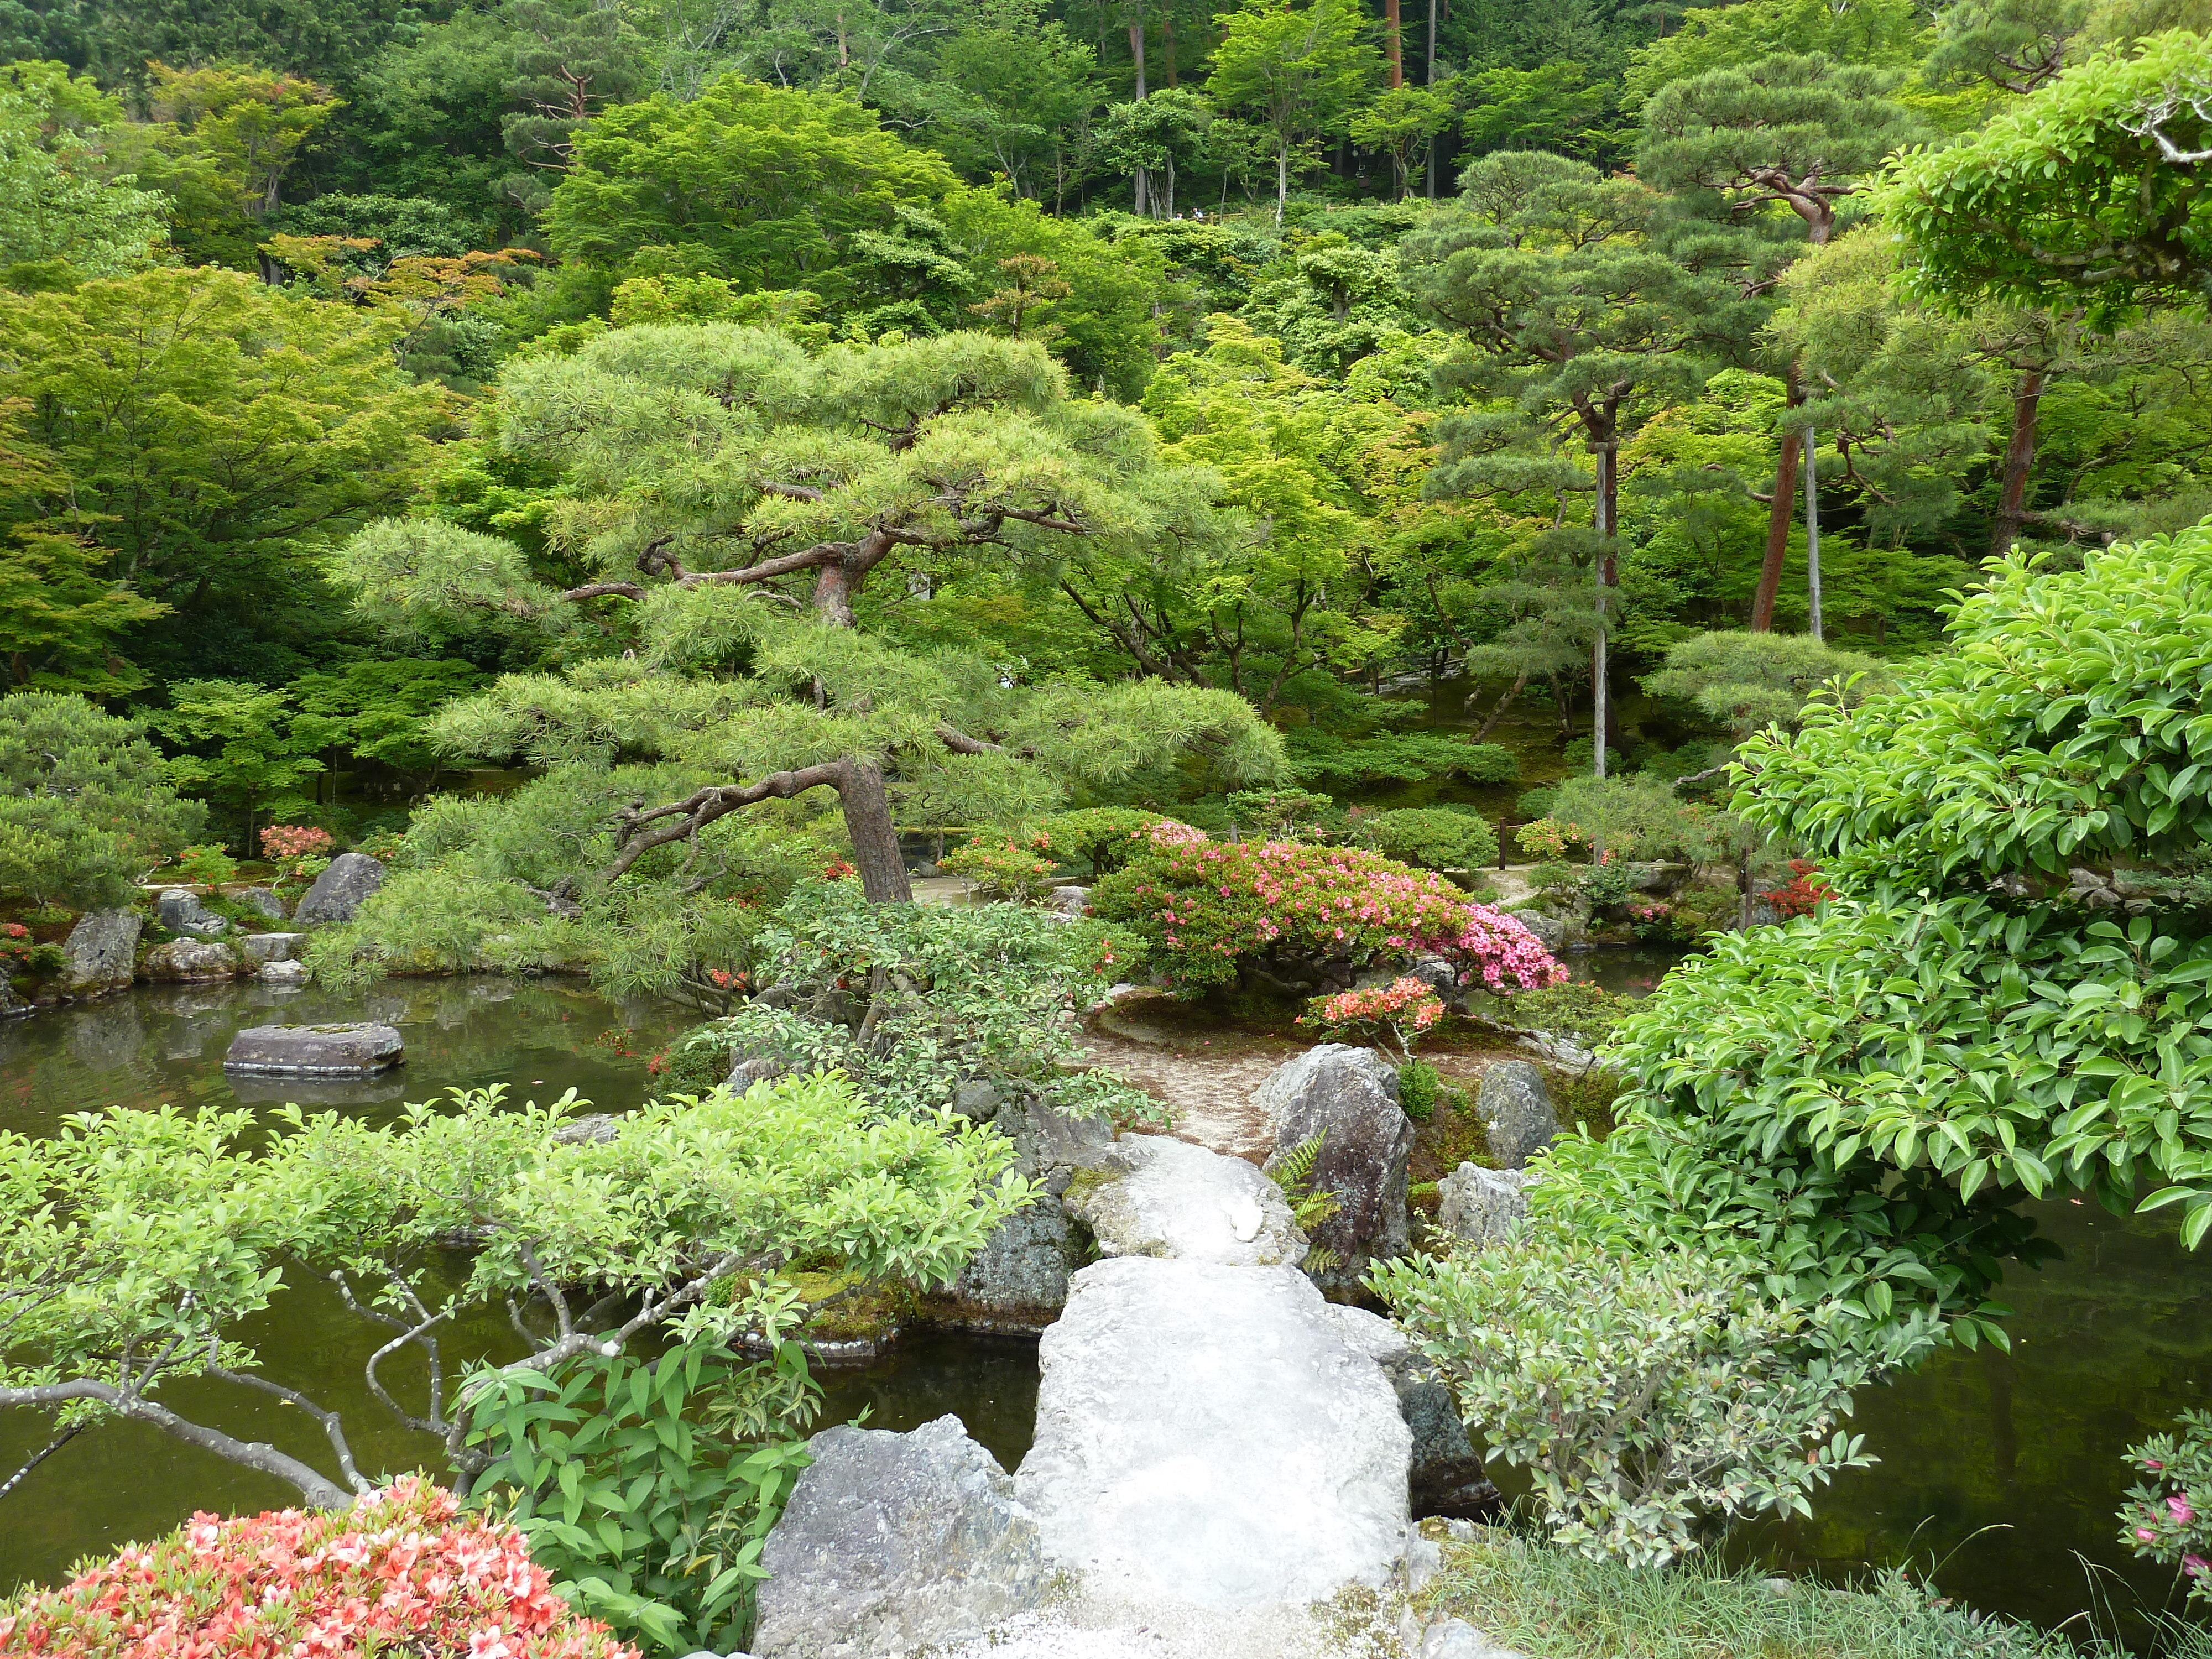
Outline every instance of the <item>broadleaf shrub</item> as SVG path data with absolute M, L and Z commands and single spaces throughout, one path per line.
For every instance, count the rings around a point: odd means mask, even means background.
M 465 1512 L 451 1493 L 408 1475 L 342 1511 L 283 1510 L 225 1520 L 203 1512 L 162 1540 L 125 1546 L 113 1559 L 80 1569 L 69 1583 L 0 1605 L 0 1652 L 71 1659 L 148 1659 L 170 1654 L 210 1659 L 379 1653 L 469 1656 L 469 1659 L 637 1659 L 637 1653 L 592 1620 L 579 1617 L 553 1589 L 550 1573 L 531 1559 L 522 1532 L 489 1516 Z
M 1149 962 L 1177 990 L 1191 994 L 1236 983 L 1249 969 L 1289 983 L 1331 969 L 1344 972 L 1389 955 L 1436 954 L 1454 962 L 1463 981 L 1494 990 L 1538 988 L 1565 977 L 1565 970 L 1518 921 L 1471 901 L 1447 879 L 1358 849 L 1285 842 L 1218 843 L 1185 826 L 1160 826 L 1148 834 L 1152 853 L 1092 887 L 1091 904 L 1095 915 L 1122 925 L 1143 940 Z
M 2212 1413 L 2196 1411 L 2181 1413 L 2179 1432 L 2158 1435 L 2130 1449 L 2128 1456 L 2143 1479 L 2130 1491 L 2120 1511 L 2121 1539 L 2136 1554 L 2181 1568 L 2191 1601 L 2212 1601 Z
M 1545 1522 L 1558 1544 L 1587 1556 L 1645 1565 L 1666 1563 L 1694 1548 L 1702 1519 L 1810 1513 L 1808 1494 L 1841 1469 L 1869 1464 L 1860 1437 L 1840 1430 L 1854 1390 L 1923 1353 L 1936 1340 L 1933 1320 L 1844 1331 L 1850 1316 L 1835 1303 L 1811 1308 L 1768 1295 L 1756 1262 L 1668 1249 L 1638 1257 L 1565 1240 L 1537 1222 L 1509 1248 L 1402 1260 L 1377 1267 L 1370 1277 L 1417 1348 L 1436 1364 L 1492 1454 L 1528 1471 Z
M 1499 851 L 1497 834 L 1488 822 L 1478 814 L 1446 808 L 1421 808 L 1386 811 L 1363 817 L 1360 823 L 1361 837 L 1386 855 L 1431 869 L 1474 869 L 1496 862 Z

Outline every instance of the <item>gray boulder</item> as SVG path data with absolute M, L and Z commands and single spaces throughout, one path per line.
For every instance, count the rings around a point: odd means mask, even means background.
M 1071 1187 L 1066 1201 L 1070 1212 L 1091 1229 L 1101 1256 L 1173 1257 L 1241 1267 L 1297 1266 L 1309 1249 L 1279 1188 L 1249 1163 L 1164 1136 L 1129 1136 L 1115 1144 L 1114 1160 L 1125 1173 L 1117 1179 Z
M 1492 1641 L 1484 1632 L 1460 1619 L 1448 1618 L 1425 1626 L 1418 1645 L 1413 1651 L 1413 1659 L 1527 1659 L 1519 1650 L 1505 1648 Z
M 1510 910 L 1505 913 L 1522 924 L 1547 951 L 1555 954 L 1565 949 L 1569 942 L 1570 927 L 1565 920 L 1546 910 L 1532 906 Z
M 1325 1289 L 1355 1286 L 1372 1261 L 1398 1257 L 1408 1249 L 1407 1161 L 1416 1131 L 1400 1106 L 1397 1072 L 1371 1049 L 1330 1043 L 1315 1048 L 1279 1066 L 1262 1085 L 1254 1102 L 1272 1127 L 1271 1166 L 1317 1136 L 1322 1141 L 1310 1182 L 1311 1190 L 1334 1192 L 1340 1207 L 1312 1230 L 1311 1243 L 1334 1258 L 1319 1277 Z
M 324 1076 L 345 1077 L 371 1074 L 401 1062 L 404 1047 L 399 1032 L 390 1025 L 376 1024 L 341 1024 L 303 1026 L 275 1025 L 250 1028 L 237 1032 L 224 1058 L 225 1069 L 254 1073 L 309 1077 Z
M 938 1321 L 969 1328 L 1006 1332 L 1034 1332 L 1052 1322 L 1064 1305 L 1071 1277 L 1084 1263 L 1090 1238 L 1070 1218 L 1060 1200 L 1048 1194 L 1004 1221 L 929 1311 Z
M 997 1127 L 1016 1143 L 1016 1171 L 1037 1182 L 1055 1197 L 1065 1193 L 1079 1170 L 1103 1170 L 1115 1164 L 1115 1133 L 1112 1125 L 1103 1118 L 1071 1115 L 1035 1097 L 1024 1097 L 1001 1105 L 994 1118 Z
M 304 985 L 307 977 L 307 964 L 295 959 L 284 959 L 261 963 L 256 971 L 256 976 L 264 985 L 275 987 L 299 987 Z
M 1528 1178 L 1523 1170 L 1491 1170 L 1470 1163 L 1462 1163 L 1455 1172 L 1439 1182 L 1438 1224 L 1445 1231 L 1481 1248 L 1507 1242 L 1525 1221 L 1528 1213 Z
M 229 930 L 228 921 L 205 909 L 199 897 L 188 888 L 174 887 L 161 890 L 157 900 L 157 915 L 161 926 L 174 933 L 214 938 Z
M 1486 1478 L 1449 1388 L 1394 1323 L 1364 1309 L 1333 1304 L 1329 1310 L 1345 1340 L 1370 1358 L 1390 1382 L 1410 1436 L 1409 1501 L 1414 1518 L 1433 1516 L 1463 1517 L 1493 1514 L 1503 1504 L 1499 1491 Z
M 239 890 L 232 896 L 234 902 L 248 906 L 268 920 L 274 921 L 288 921 L 289 914 L 284 900 L 271 889 L 265 887 L 253 887 Z
M 134 978 L 136 951 L 143 925 L 140 917 L 132 910 L 119 908 L 88 912 L 76 923 L 64 945 L 60 989 L 71 997 L 87 997 L 129 986 Z
M 949 1414 L 905 1435 L 839 1425 L 811 1440 L 811 1465 L 801 1473 L 760 1559 L 769 1576 L 760 1584 L 752 1652 L 760 1659 L 883 1659 L 979 1635 L 992 1624 L 1042 1604 L 1052 1577 L 1033 1518 L 1014 1496 L 1012 1483 L 988 1451 L 968 1437 L 958 1418 Z
M 974 1079 L 959 1085 L 956 1091 L 951 1108 L 955 1112 L 977 1123 L 989 1122 L 995 1116 L 1003 1103 L 1003 1098 L 996 1086 L 986 1080 Z
M 1048 908 L 1056 913 L 1072 918 L 1079 918 L 1085 915 L 1088 904 L 1090 888 L 1080 885 L 1063 885 L 1051 890 Z
M 374 858 L 356 852 L 340 854 L 323 871 L 300 902 L 293 920 L 301 929 L 328 923 L 343 923 L 353 920 L 361 904 L 380 888 L 386 874 L 385 866 Z
M 1552 1144 L 1561 1127 L 1541 1070 L 1527 1060 L 1504 1060 L 1492 1065 L 1483 1073 L 1476 1103 L 1478 1113 L 1486 1124 L 1491 1153 L 1501 1169 L 1516 1170 L 1523 1167 L 1533 1154 Z
M 307 937 L 302 933 L 273 932 L 258 934 L 242 934 L 236 942 L 248 961 L 258 964 L 266 964 L 295 960 Z
M 781 1057 L 767 1054 L 739 1054 L 725 1080 L 725 1087 L 741 1096 L 758 1083 L 772 1081 L 785 1075 L 789 1068 Z
M 147 953 L 143 967 L 146 978 L 157 982 L 188 982 L 231 979 L 241 971 L 241 957 L 228 945 L 218 942 L 182 937 L 160 945 Z
M 1034 1514 L 1048 1555 L 1083 1575 L 1086 1588 L 1171 1613 L 1175 1603 L 1224 1611 L 1325 1600 L 1352 1583 L 1382 1589 L 1397 1566 L 1408 1521 L 1407 1474 L 1411 1441 L 1391 1386 L 1374 1361 L 1344 1338 L 1316 1288 L 1297 1269 L 1133 1257 L 1097 1262 L 1074 1276 L 1066 1308 L 1042 1338 L 1036 1438 L 1016 1477 L 1016 1493 Z
M 553 1133 L 552 1139 L 556 1145 L 601 1144 L 614 1141 L 620 1133 L 621 1120 L 611 1114 L 593 1113 L 580 1115 L 563 1123 Z
M 33 1006 L 24 1001 L 4 976 L 0 976 L 0 1019 L 28 1015 L 34 1012 Z

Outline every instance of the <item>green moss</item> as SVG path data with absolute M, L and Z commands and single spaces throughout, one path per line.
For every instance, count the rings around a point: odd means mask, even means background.
M 1121 1177 L 1115 1172 L 1087 1169 L 1079 1169 L 1073 1172 L 1062 1195 L 1064 1201 L 1073 1201 L 1099 1188 L 1109 1184 Z

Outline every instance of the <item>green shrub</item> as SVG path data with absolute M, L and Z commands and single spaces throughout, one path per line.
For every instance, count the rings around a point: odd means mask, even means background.
M 1541 786 L 1522 793 L 1517 799 L 1516 810 L 1523 821 L 1545 818 L 1550 816 L 1558 793 L 1555 786 Z
M 951 852 L 939 863 L 941 872 L 965 878 L 983 891 L 1015 902 L 1030 902 L 1042 896 L 1057 881 L 1057 863 L 1046 836 L 1036 836 L 1021 842 L 979 837 Z
M 1584 981 L 1562 980 L 1553 985 L 1514 997 L 1505 1017 L 1516 1024 L 1570 1037 L 1584 1048 L 1595 1048 L 1607 1040 L 1620 1021 L 1637 1008 L 1636 1000 Z
M 199 834 L 207 815 L 204 804 L 181 799 L 166 782 L 161 758 L 138 722 L 106 714 L 81 696 L 23 691 L 0 699 L 0 890 L 81 909 L 124 903 L 139 878 Z
M 1369 1277 L 1418 1350 L 1435 1364 L 1492 1454 L 1528 1471 L 1544 1522 L 1557 1544 L 1583 1555 L 1642 1567 L 1664 1564 L 1694 1548 L 1699 1522 L 1768 1513 L 1809 1514 L 1808 1494 L 1838 1471 L 1873 1462 L 1836 1424 L 1849 1413 L 1851 1393 L 1933 1346 L 1936 1322 L 1925 1317 L 1870 1334 L 1836 1303 L 1809 1309 L 1768 1297 L 1759 1262 L 1670 1249 L 1645 1256 L 1619 1255 L 1564 1239 L 1540 1217 L 1510 1248 L 1389 1262 Z
M 1142 848 L 1138 838 L 1153 824 L 1164 821 L 1159 814 L 1129 807 L 1096 807 L 1052 814 L 1036 823 L 1036 832 L 1043 837 L 1052 855 L 1066 866 L 1086 861 L 1093 877 L 1113 872 Z
M 1518 759 L 1504 746 L 1429 732 L 1389 733 L 1355 742 L 1312 727 L 1298 727 L 1285 734 L 1293 775 L 1302 782 L 1328 782 L 1342 788 L 1379 782 L 1419 782 L 1452 775 L 1478 785 L 1510 782 L 1519 776 Z
M 1433 1117 L 1443 1085 L 1441 1075 L 1433 1065 L 1414 1058 L 1402 1062 L 1397 1069 L 1401 1106 L 1408 1119 L 1417 1124 L 1427 1123 Z
M 1493 863 L 1498 856 L 1498 836 L 1488 822 L 1476 812 L 1448 808 L 1389 811 L 1363 818 L 1359 827 L 1363 837 L 1387 855 L 1432 869 L 1474 869 Z
M 1227 797 L 1228 813 L 1242 836 L 1255 840 L 1320 840 L 1339 835 L 1345 826 L 1345 814 L 1329 796 L 1292 787 L 1276 789 L 1233 792 Z
M 606 1622 L 620 1637 L 672 1652 L 740 1648 L 750 1638 L 759 1553 L 807 1456 L 804 1437 L 820 1398 L 798 1342 L 778 1341 L 773 1362 L 741 1364 L 713 1343 L 684 1343 L 652 1362 L 622 1355 L 572 1362 L 550 1379 L 502 1373 L 477 1399 L 469 1442 L 494 1460 L 475 1481 L 476 1492 L 501 1488 L 513 1499 L 509 1519 L 528 1538 L 532 1558 L 554 1575 L 556 1591 L 580 1611 Z
M 175 874 L 188 883 L 214 887 L 235 879 L 239 863 L 222 843 L 184 848 L 173 863 Z

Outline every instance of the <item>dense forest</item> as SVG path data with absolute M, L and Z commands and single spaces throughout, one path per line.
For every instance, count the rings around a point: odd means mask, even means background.
M 2212 1234 L 2212 9 L 2193 0 L 0 0 L 0 1018 L 175 981 L 355 1010 L 393 977 L 544 975 L 685 1012 L 627 1118 L 458 1086 L 434 1110 L 130 1109 L 0 1121 L 0 1407 L 54 1425 L 0 1499 L 92 1425 L 132 1418 L 333 1510 L 380 1505 L 506 1565 L 507 1591 L 439 1620 L 538 1619 L 529 1654 L 628 1652 L 551 1594 L 656 1653 L 751 1639 L 757 1584 L 820 1402 L 808 1341 L 1042 1250 L 1067 1289 L 1120 1251 L 1099 1188 L 1139 1180 L 1178 1102 L 1111 1061 L 1115 998 L 1295 1051 L 1255 1096 L 1260 1141 L 1201 1125 L 1176 1144 L 1228 1186 L 1299 1295 L 1389 1310 L 1396 1348 L 1528 1481 L 1547 1551 L 1454 1560 L 1518 1605 L 1625 1604 L 1737 1519 L 1793 1516 L 1866 1455 L 1851 1398 L 1944 1351 L 2002 1349 L 2053 1194 Z M 256 1369 L 303 1265 L 376 1334 L 366 1389 L 480 1506 L 359 1468 L 336 1413 Z M 2212 1596 L 2212 1419 L 2159 1400 L 2119 1541 Z M 1893 1578 L 1832 1617 L 1902 1620 L 1888 1653 L 2074 1654 L 2071 1638 L 1984 1623 Z M 64 1651 L 152 1583 L 129 1557 L 0 1618 Z M 186 1419 L 153 1396 L 279 1395 L 328 1441 Z M 300 1546 L 336 1519 L 195 1520 L 163 1555 Z M 1665 979 L 1632 1006 L 1579 965 L 1607 945 L 1662 951 Z M 1324 1064 L 1359 1110 L 1310 1132 L 1287 1094 Z M 1510 1069 L 1540 1132 L 1519 1145 L 1492 1080 Z M 403 1409 L 376 1370 L 393 1354 L 428 1368 Z M 2160 1651 L 2203 1656 L 2202 1625 L 2174 1624 Z

